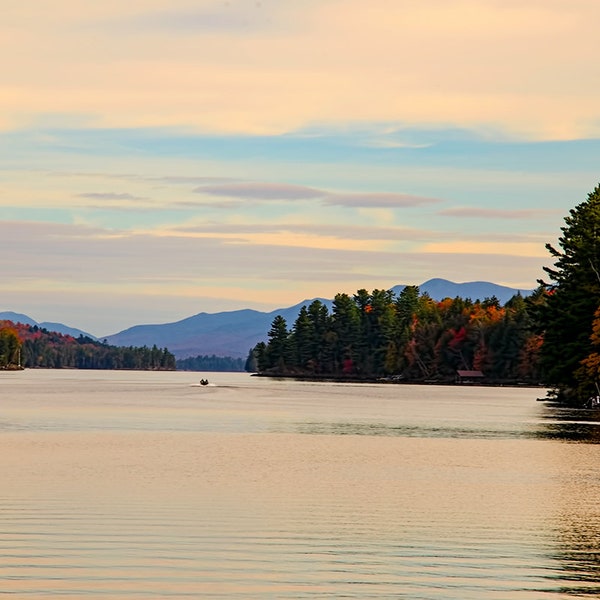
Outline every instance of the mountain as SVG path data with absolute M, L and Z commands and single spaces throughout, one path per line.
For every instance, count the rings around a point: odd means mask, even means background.
M 274 318 L 278 315 L 282 315 L 291 326 L 302 306 L 310 304 L 315 299 L 310 299 L 293 306 L 268 312 L 263 312 L 247 309 L 216 313 L 201 313 L 174 323 L 159 325 L 138 325 L 116 334 L 104 337 L 109 344 L 120 346 L 151 346 L 155 344 L 160 347 L 166 347 L 178 358 L 202 355 L 229 356 L 235 358 L 246 358 L 250 349 L 254 347 L 259 341 L 267 339 L 267 333 Z M 330 309 L 333 301 L 319 298 Z
M 278 309 L 270 312 L 262 312 L 248 309 L 216 313 L 200 313 L 177 322 L 158 325 L 139 325 L 106 337 L 108 344 L 120 346 L 151 346 L 166 347 L 178 358 L 202 355 L 229 356 L 235 358 L 245 358 L 250 350 L 260 341 L 266 341 L 268 331 L 275 316 L 280 315 L 286 319 L 288 327 L 292 326 L 302 306 L 310 304 L 314 299 L 308 299 L 291 307 Z M 447 297 L 459 297 L 484 300 L 495 295 L 502 305 L 519 291 L 525 296 L 532 290 L 519 290 L 487 282 L 456 283 L 442 279 L 432 279 L 419 286 L 421 292 L 426 292 L 435 300 L 441 300 Z M 332 300 L 317 298 L 331 310 Z M 405 286 L 400 284 L 392 289 L 397 296 Z
M 76 328 L 70 327 L 61 323 L 47 322 L 38 322 L 26 315 L 10 311 L 0 312 L 0 320 L 8 320 L 14 323 L 21 323 L 33 326 L 37 325 L 39 327 L 53 332 L 57 332 L 66 335 L 70 335 L 75 338 L 77 338 L 81 335 L 96 340 L 96 337 L 88 333 Z
M 456 283 L 443 279 L 435 278 L 427 281 L 418 287 L 422 293 L 427 293 L 434 300 L 439 301 L 445 298 L 456 298 L 454 297 L 469 298 L 472 300 L 483 300 L 494 296 L 499 300 L 501 304 L 504 304 L 519 291 L 524 296 L 531 294 L 532 290 L 519 290 L 505 286 L 502 286 L 494 283 L 478 281 L 474 282 Z M 399 285 L 391 289 L 398 296 L 405 286 Z
M 14 323 L 22 323 L 28 325 L 39 325 L 37 322 L 26 315 L 10 311 L 0 312 L 0 320 L 8 320 Z

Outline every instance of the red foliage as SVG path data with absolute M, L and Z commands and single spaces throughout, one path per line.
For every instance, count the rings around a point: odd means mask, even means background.
M 453 336 L 451 340 L 449 341 L 448 346 L 451 348 L 455 348 L 461 344 L 465 340 L 467 336 L 467 331 L 465 327 L 461 326 L 458 330 L 450 329 L 449 331 Z

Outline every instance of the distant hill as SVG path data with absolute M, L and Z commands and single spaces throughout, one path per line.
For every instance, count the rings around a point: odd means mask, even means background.
M 166 347 L 179 359 L 200 355 L 229 356 L 235 358 L 245 358 L 250 350 L 260 341 L 266 341 L 268 331 L 275 316 L 279 315 L 284 316 L 290 328 L 296 318 L 301 307 L 309 304 L 315 299 L 308 299 L 291 307 L 278 309 L 270 312 L 262 312 L 248 309 L 216 313 L 200 313 L 177 322 L 158 325 L 138 325 L 113 335 L 105 336 L 109 344 L 121 346 L 153 346 Z M 442 279 L 432 279 L 419 286 L 421 292 L 426 292 L 435 300 L 441 300 L 447 297 L 459 297 L 483 300 L 496 296 L 502 305 L 518 292 L 525 296 L 532 290 L 519 290 L 487 282 L 456 283 Z M 392 289 L 397 296 L 405 286 L 400 284 Z M 319 298 L 330 310 L 332 305 L 332 300 Z
M 108 344 L 122 346 L 156 345 L 160 347 L 165 346 L 178 358 L 203 355 L 229 356 L 235 358 L 246 358 L 250 349 L 262 340 L 266 340 L 268 331 L 275 316 L 281 315 L 291 324 L 296 318 L 301 307 L 314 301 L 310 299 L 293 306 L 268 312 L 263 312 L 247 309 L 216 313 L 203 312 L 177 322 L 159 325 L 138 325 L 113 335 L 105 336 Z M 331 300 L 319 299 L 331 309 Z
M 50 331 L 72 336 L 72 337 L 77 338 L 81 335 L 91 338 L 93 340 L 98 339 L 94 336 L 77 328 L 70 327 L 61 323 L 45 322 L 38 322 L 26 315 L 10 311 L 0 312 L 0 320 L 8 320 L 14 323 L 21 323 L 33 326 L 37 325 L 39 327 Z
M 419 288 L 422 293 L 427 292 L 432 299 L 439 301 L 445 298 L 456 298 L 454 297 L 469 298 L 472 300 L 483 300 L 494 296 L 499 300 L 501 304 L 504 304 L 518 292 L 525 296 L 529 295 L 533 290 L 519 290 L 505 286 L 502 286 L 494 283 L 478 281 L 474 282 L 456 283 L 443 279 L 435 278 L 429 280 L 422 284 Z M 405 286 L 401 285 L 391 288 L 397 296 Z

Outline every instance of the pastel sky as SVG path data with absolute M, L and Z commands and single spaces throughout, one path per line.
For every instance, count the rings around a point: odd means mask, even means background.
M 555 243 L 567 213 L 600 182 L 600 44 L 597 33 L 600 11 L 599 0 L 132 0 L 7 2 L 0 23 L 0 193 L 0 310 L 20 311 L 40 321 L 59 321 L 102 337 L 136 324 L 172 322 L 194 314 L 242 308 L 273 309 L 318 296 L 332 298 L 335 293 L 421 283 L 435 276 L 460 282 L 485 280 L 531 290 L 551 260 L 543 244 Z

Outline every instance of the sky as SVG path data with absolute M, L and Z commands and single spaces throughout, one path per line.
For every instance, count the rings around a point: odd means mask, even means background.
M 269 311 L 310 298 L 424 282 L 436 276 L 454 281 L 490 281 L 520 289 L 532 289 L 552 260 L 544 244 L 555 244 L 569 209 L 584 201 L 600 180 L 600 44 L 597 33 L 600 3 L 595 0 L 181 0 L 38 0 L 5 3 L 0 29 L 0 309 L 24 313 L 39 321 L 61 322 L 101 337 L 141 323 L 170 323 L 195 314 L 250 308 Z

